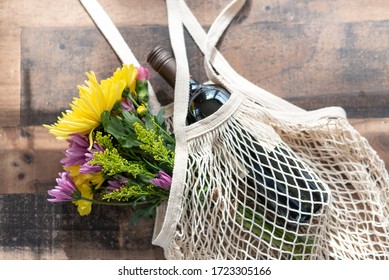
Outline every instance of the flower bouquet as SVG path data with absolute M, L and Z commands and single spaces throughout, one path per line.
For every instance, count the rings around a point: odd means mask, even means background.
M 143 216 L 152 216 L 156 207 L 163 201 L 167 200 L 172 179 L 175 143 L 173 138 L 166 127 L 162 110 L 156 115 L 151 114 L 148 105 L 148 86 L 149 72 L 147 68 L 130 65 L 125 65 L 121 68 L 116 70 L 110 78 L 98 82 L 94 72 L 87 73 L 88 80 L 85 85 L 79 86 L 79 97 L 73 99 L 69 109 L 59 117 L 57 122 L 51 125 L 44 125 L 58 140 L 65 140 L 69 143 L 65 153 L 65 157 L 61 161 L 64 171 L 59 174 L 55 188 L 47 192 L 51 196 L 48 201 L 55 202 L 71 201 L 75 204 L 80 215 L 89 215 L 93 204 L 104 204 L 128 206 L 135 208 L 134 221 Z

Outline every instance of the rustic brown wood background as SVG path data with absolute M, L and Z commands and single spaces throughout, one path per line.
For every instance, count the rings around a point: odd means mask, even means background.
M 109 76 L 120 64 L 118 59 L 77 0 L 40 1 L 20 0 L 0 0 L 0 179 L 0 259 L 163 259 L 163 253 L 161 249 L 150 244 L 154 220 L 141 220 L 136 226 L 129 224 L 130 210 L 111 207 L 94 207 L 92 215 L 80 218 L 71 204 L 49 204 L 45 192 L 54 185 L 57 174 L 61 169 L 59 162 L 66 144 L 55 140 L 41 125 L 54 122 L 57 115 L 67 107 L 73 96 L 77 95 L 76 86 L 84 82 L 86 71 L 94 70 L 100 79 Z M 249 0 L 220 43 L 219 49 L 241 74 L 263 88 L 304 108 L 311 109 L 334 105 L 344 107 L 352 124 L 367 139 L 389 168 L 389 0 L 312 0 Z M 100 0 L 102 4 L 122 33 L 141 63 L 145 64 L 147 53 L 157 44 L 169 47 L 166 19 L 165 0 Z M 204 28 L 209 26 L 218 13 L 230 1 L 226 0 L 186 0 Z M 202 56 L 188 37 L 191 72 L 200 80 L 205 78 L 202 66 Z M 152 82 L 161 95 L 171 96 L 171 89 L 153 72 Z M 168 102 L 164 96 L 161 102 Z

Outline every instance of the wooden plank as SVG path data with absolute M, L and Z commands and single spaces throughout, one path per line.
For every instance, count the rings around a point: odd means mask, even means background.
M 43 27 L 52 26 L 70 27 L 83 26 L 94 26 L 94 24 L 87 14 L 78 0 L 60 0 L 55 2 L 48 0 L 33 1 L 25 0 L 5 0 L 0 2 L 0 23 L 11 27 L 16 26 Z M 120 26 L 125 25 L 138 25 L 157 24 L 166 25 L 167 20 L 165 3 L 159 3 L 154 0 L 144 0 L 140 1 L 134 0 L 101 0 L 99 1 L 116 25 Z M 217 15 L 230 1 L 228 0 L 220 0 L 216 1 L 210 0 L 204 0 L 202 1 L 187 1 L 190 6 L 203 24 L 210 24 Z
M 374 150 L 376 151 L 378 155 L 384 162 L 387 170 L 389 170 L 389 119 L 388 118 L 384 119 L 350 119 L 350 123 L 356 130 L 360 132 L 363 137 L 365 137 Z
M 27 28 L 22 31 L 22 47 L 21 70 L 22 79 L 21 90 L 21 121 L 22 125 L 49 123 L 56 121 L 60 109 L 64 110 L 72 100 L 72 97 L 78 95 L 77 85 L 82 84 L 86 78 L 85 71 L 94 70 L 98 76 L 108 76 L 108 68 L 111 73 L 121 64 L 102 36 L 96 30 L 88 29 L 78 31 L 78 29 L 68 30 L 53 30 L 31 29 Z M 94 36 L 87 35 L 88 31 L 94 33 Z M 47 42 L 43 45 L 37 42 Z M 72 36 L 73 32 L 79 36 Z M 100 66 L 106 64 L 105 68 Z M 53 35 L 48 37 L 47 34 Z
M 221 49 L 236 69 L 244 69 L 241 74 L 258 85 L 306 109 L 312 109 L 332 105 L 343 106 L 351 118 L 384 117 L 389 116 L 389 96 L 386 92 L 389 85 L 387 73 L 389 69 L 389 55 L 385 50 L 389 45 L 389 40 L 381 40 L 381 34 L 389 29 L 389 21 L 369 23 L 363 25 L 354 23 L 332 26 L 339 38 L 337 44 L 321 46 L 319 42 L 327 31 L 319 32 L 318 27 L 298 24 L 289 25 L 273 24 L 253 24 L 249 26 L 234 26 L 232 31 L 224 37 Z M 22 53 L 21 72 L 22 76 L 21 95 L 21 121 L 23 125 L 36 125 L 44 121 L 54 122 L 60 111 L 67 107 L 73 96 L 77 94 L 76 85 L 82 83 L 85 78 L 84 71 L 93 70 L 101 77 L 108 77 L 120 63 L 105 40 L 98 31 L 89 28 L 77 29 L 43 29 L 25 28 L 22 33 Z M 142 64 L 146 65 L 147 54 L 156 43 L 169 47 L 166 27 L 153 26 L 143 27 L 127 27 L 120 30 L 128 42 L 133 42 L 133 51 Z M 189 56 L 191 60 L 191 73 L 200 80 L 205 79 L 202 63 L 202 57 L 193 44 L 188 40 Z M 158 78 L 151 80 L 157 90 L 164 84 Z M 246 46 L 239 44 L 247 38 L 247 34 L 252 34 Z M 132 38 L 144 38 L 138 42 Z M 367 39 L 360 34 L 369 34 Z M 249 69 L 241 65 L 252 65 Z M 238 48 L 241 55 L 235 55 Z M 364 45 L 369 39 L 370 45 Z M 166 93 L 170 89 L 162 88 Z M 239 29 L 243 32 L 232 32 Z M 253 56 L 256 63 L 252 64 Z
M 354 77 L 359 83 L 357 91 L 353 88 L 351 94 L 358 94 L 362 92 L 384 92 L 387 85 L 387 79 L 380 78 L 376 84 L 382 83 L 381 88 L 371 89 L 365 79 L 373 78 L 379 65 L 369 69 L 365 62 L 375 58 L 379 62 L 384 63 L 387 59 L 385 50 L 387 46 L 387 36 L 380 36 L 387 30 L 386 25 L 377 29 L 377 23 L 365 23 L 366 20 L 381 21 L 387 19 L 387 1 L 364 1 L 367 3 L 346 3 L 342 1 L 319 1 L 308 4 L 304 1 L 296 1 L 292 7 L 288 1 L 266 2 L 253 1 L 249 3 L 240 14 L 238 22 L 243 25 L 251 25 L 255 29 L 242 34 L 252 34 L 252 41 L 243 39 L 248 47 L 242 54 L 247 54 L 240 58 L 236 58 L 234 44 L 242 42 L 240 38 L 229 40 L 233 44 L 225 49 L 226 57 L 232 57 L 231 62 L 237 69 L 241 65 L 247 65 L 253 56 L 258 56 L 258 48 L 264 54 L 259 56 L 256 71 L 240 72 L 246 77 L 268 90 L 285 97 L 298 93 L 301 96 L 322 93 L 350 94 L 350 89 L 343 85 L 346 78 Z M 95 27 L 90 19 L 77 1 L 58 1 L 53 3 L 46 0 L 35 3 L 24 0 L 2 1 L 1 22 L 9 26 L 5 29 L 17 34 L 19 26 L 31 26 L 35 27 L 58 26 L 68 27 L 85 26 Z M 157 24 L 166 24 L 166 14 L 164 5 L 155 5 L 153 0 L 149 0 L 134 4 L 116 0 L 117 1 L 100 1 L 118 26 Z M 343 55 L 352 56 L 346 61 L 349 65 L 343 76 L 329 67 L 321 70 L 320 76 L 327 81 L 326 87 L 317 88 L 316 70 L 319 63 L 334 64 L 338 59 L 331 46 L 340 40 L 338 32 L 344 32 L 336 27 L 336 23 L 346 22 L 355 21 L 357 25 L 374 25 L 366 30 L 360 28 L 360 32 L 346 34 L 349 42 L 360 42 L 358 50 L 353 53 L 343 50 Z M 17 99 L 18 82 L 10 87 L 2 88 L 3 92 L 10 92 L 13 98 L 2 96 L 1 102 L 7 110 L 0 110 L 0 125 L 9 125 L 18 124 L 20 114 L 12 108 L 19 103 Z M 228 0 L 218 1 L 189 1 L 189 5 L 202 24 L 208 25 Z M 305 34 L 304 29 L 299 30 L 281 42 L 265 40 L 277 36 L 277 29 L 273 32 L 252 23 L 262 23 L 270 25 L 304 23 L 317 28 L 310 34 Z M 332 52 L 332 55 L 314 57 L 316 63 L 302 65 L 314 50 L 308 46 L 315 45 L 326 48 L 322 51 Z M 12 72 L 18 77 L 18 55 L 4 55 L 14 60 L 10 63 L 2 65 L 1 69 Z M 0 45 L 0 51 L 19 52 L 6 38 L 7 45 Z M 296 44 L 303 45 L 295 36 L 304 35 L 302 40 L 310 42 L 307 47 L 296 51 Z M 378 43 L 382 54 L 377 51 L 364 54 L 364 47 L 375 49 Z M 279 50 L 274 54 L 275 45 L 287 47 L 286 51 Z M 281 71 L 286 72 L 279 78 L 273 76 Z M 285 32 L 290 34 L 291 28 L 286 28 Z M 8 82 L 7 75 L 0 74 Z M 270 36 L 256 36 L 264 33 Z M 269 62 L 266 66 L 260 61 Z M 273 58 L 269 57 L 269 53 L 273 53 Z M 301 104 L 310 108 L 310 104 Z M 6 103 L 14 101 L 10 106 Z M 353 37 L 359 34 L 359 39 Z M 351 61 L 356 61 L 353 66 Z M 352 9 L 346 8 L 352 5 Z
M 288 0 L 273 1 L 269 0 L 261 1 L 248 1 L 238 20 L 247 24 L 258 22 L 293 22 L 300 23 L 321 22 L 325 23 L 336 22 L 355 22 L 388 20 L 389 3 L 385 0 L 379 0 L 371 1 L 367 0 L 353 1 L 346 0 L 328 1 L 314 1 L 296 0 L 292 3 Z M 2 26 L 16 27 L 25 26 L 35 27 L 54 26 L 70 27 L 81 26 L 93 26 L 93 22 L 89 19 L 78 0 L 61 0 L 57 1 L 43 0 L 36 2 L 25 0 L 5 0 L 0 2 L 0 22 Z M 164 4 L 156 4 L 156 0 L 99 0 L 100 3 L 118 26 L 153 24 L 166 25 L 166 8 Z M 227 0 L 204 0 L 200 1 L 186 0 L 188 5 L 202 24 L 210 25 L 219 12 L 231 1 Z
M 372 93 L 386 99 L 386 93 L 389 86 L 388 72 L 389 62 L 389 55 L 386 50 L 389 45 L 388 39 L 383 39 L 382 34 L 388 34 L 389 21 L 381 22 L 310 24 L 295 24 L 259 23 L 244 27 L 236 25 L 231 27 L 221 44 L 221 50 L 234 68 L 249 80 L 269 91 L 284 98 L 293 100 L 305 98 L 312 100 L 312 104 L 317 104 L 316 108 L 322 105 L 313 97 L 327 95 L 331 97 L 332 105 L 337 105 L 337 100 L 347 94 L 352 97 L 362 93 L 368 96 Z M 353 113 L 353 117 L 367 117 L 359 112 L 347 112 Z M 253 64 L 255 60 L 255 66 L 248 66 Z
M 0 126 L 6 126 L 19 125 L 20 121 L 20 65 L 20 30 L 4 28 L 0 26 L 0 69 L 0 77 L 1 81 L 0 86 L 0 102 L 1 106 L 0 115 Z
M 381 118 L 389 116 L 389 95 L 387 91 L 379 92 L 367 92 L 362 91 L 360 92 L 352 92 L 333 94 L 323 94 L 311 97 L 306 96 L 286 98 L 290 102 L 299 106 L 307 110 L 315 110 L 323 107 L 338 106 L 342 107 L 346 111 L 348 118 Z
M 2 159 L 2 163 L 0 166 L 0 174 L 2 174 L 2 183 L 0 186 L 0 194 L 25 193 L 45 193 L 55 185 L 55 179 L 62 168 L 59 162 L 63 157 L 63 152 L 67 146 L 67 141 L 58 141 L 51 135 L 49 135 L 46 129 L 40 126 L 33 126 L 22 128 L 0 128 L 0 155 Z M 389 118 L 372 119 L 350 119 L 350 123 L 366 138 L 384 162 L 389 171 Z
M 77 85 L 82 84 L 86 78 L 85 72 L 94 71 L 99 79 L 110 77 L 115 69 L 121 65 L 111 48 L 99 32 L 95 28 L 72 29 L 59 29 L 25 28 L 21 34 L 22 46 L 21 73 L 22 77 L 21 92 L 21 125 L 36 125 L 55 122 L 60 112 L 66 109 L 74 96 L 78 95 Z M 121 29 L 123 36 L 130 42 L 134 41 L 134 52 L 141 64 L 147 65 L 146 60 L 147 54 L 157 43 L 169 48 L 168 27 L 153 26 Z M 166 103 L 163 96 L 165 91 L 172 95 L 172 90 L 155 74 L 151 80 L 161 99 L 162 103 Z M 199 69 L 202 64 L 199 52 L 192 43 L 189 51 L 193 60 L 193 68 Z M 144 40 L 134 40 L 134 38 L 144 38 Z M 205 77 L 203 69 L 201 76 Z
M 281 22 L 285 23 L 289 22 L 302 23 L 314 23 L 318 22 L 326 24 L 336 22 L 355 22 L 387 20 L 388 16 L 387 12 L 389 7 L 388 1 L 384 0 L 379 0 L 371 1 L 367 0 L 355 1 L 342 0 L 328 1 L 316 1 L 294 0 L 295 1 L 281 0 L 276 1 L 268 0 L 261 1 L 248 1 L 252 7 L 249 10 L 247 21 L 249 25 L 255 22 Z
M 135 225 L 130 223 L 132 212 L 127 208 L 104 206 L 93 207 L 91 215 L 81 218 L 76 212 L 76 208 L 71 203 L 57 204 L 47 202 L 47 196 L 43 194 L 15 194 L 11 195 L 0 195 L 0 259 L 163 259 L 162 249 L 151 244 L 154 223 L 154 219 L 142 219 Z
M 26 193 L 45 192 L 55 184 L 55 179 L 62 168 L 59 162 L 63 157 L 63 152 L 66 147 L 66 142 L 56 141 L 54 137 L 48 134 L 46 129 L 42 127 L 28 127 L 24 128 L 16 127 L 5 127 L 0 129 L 0 154 L 2 161 L 0 168 L 0 173 L 2 177 L 2 182 L 0 186 L 0 194 L 15 193 Z

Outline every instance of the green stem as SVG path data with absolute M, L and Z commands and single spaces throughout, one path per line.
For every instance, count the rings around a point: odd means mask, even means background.
M 146 159 L 144 157 L 143 161 L 144 160 L 148 166 L 156 170 L 156 171 L 160 171 L 161 169 L 161 168 L 154 164 L 153 164 Z
M 155 121 L 154 120 L 155 125 L 161 130 L 163 131 L 163 132 L 169 139 L 172 143 L 175 143 L 174 137 L 173 139 L 172 136 Z M 137 107 L 139 107 L 140 106 L 138 102 L 133 98 L 132 94 L 129 94 L 129 97 L 134 105 Z
M 133 206 L 146 204 L 155 203 L 159 200 L 157 199 L 156 199 L 148 201 L 139 202 L 133 203 L 135 202 L 116 202 L 100 201 L 83 197 L 81 196 L 76 200 L 74 201 L 82 200 L 90 202 L 96 204 L 104 205 L 119 206 Z
M 169 133 L 156 122 L 154 122 L 157 127 L 161 130 L 163 131 L 163 132 L 169 139 L 172 143 L 175 143 L 175 141 L 171 135 L 169 134 L 171 133 Z
M 128 97 L 129 97 L 132 103 L 137 107 L 139 107 L 140 106 L 137 101 L 133 98 L 132 94 L 130 93 Z

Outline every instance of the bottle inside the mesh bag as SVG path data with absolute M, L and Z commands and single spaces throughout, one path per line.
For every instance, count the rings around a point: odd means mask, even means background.
M 328 199 L 328 195 L 321 183 L 314 179 L 314 176 L 292 152 L 277 146 L 270 153 L 265 149 L 246 131 L 241 131 L 236 143 L 243 143 L 238 145 L 234 151 L 239 158 L 243 159 L 243 163 L 248 172 L 247 183 L 261 193 L 257 198 L 277 215 L 284 219 L 292 226 L 309 221 L 313 213 L 317 213 Z M 225 89 L 219 86 L 211 84 L 201 84 L 190 76 L 189 83 L 189 101 L 187 119 L 187 124 L 191 124 L 206 118 L 221 108 L 227 101 L 231 94 Z M 148 55 L 147 61 L 155 71 L 159 73 L 173 89 L 175 85 L 176 63 L 172 53 L 157 45 Z

